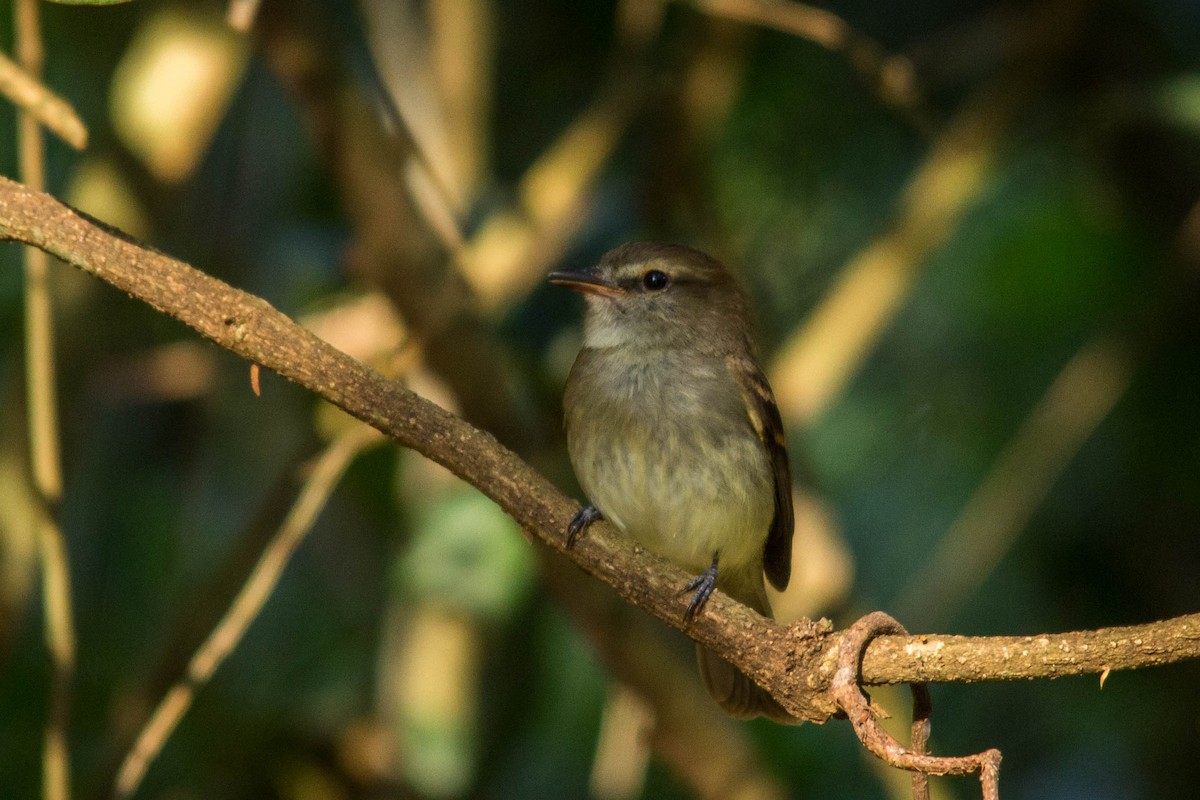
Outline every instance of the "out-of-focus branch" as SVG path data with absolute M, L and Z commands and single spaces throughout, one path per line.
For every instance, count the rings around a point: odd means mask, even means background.
M 17 241 L 39 247 L 184 323 L 223 348 L 281 374 L 443 466 L 484 493 L 537 538 L 616 590 L 623 597 L 680 630 L 686 599 L 677 592 L 688 576 L 669 562 L 637 549 L 607 524 L 597 523 L 573 549 L 567 551 L 563 532 L 578 506 L 492 437 L 318 339 L 264 301 L 107 229 L 49 196 L 0 177 L 0 240 Z M 1200 659 L 1200 613 L 1138 626 L 1029 637 L 884 636 L 873 640 L 864 657 L 861 676 L 864 683 L 1006 680 L 1105 672 Z M 686 627 L 688 635 L 722 655 L 773 692 L 789 711 L 804 719 L 823 722 L 835 710 L 827 693 L 842 636 L 827 624 L 803 620 L 787 627 L 777 625 L 717 592 L 702 615 Z
M 830 11 L 790 0 L 678 0 L 683 4 L 692 6 L 705 13 L 753 25 L 770 28 L 809 40 L 831 51 L 844 54 L 851 65 L 883 103 L 898 110 L 921 132 L 931 135 L 935 126 L 932 114 L 925 104 L 917 84 L 916 73 L 911 61 L 904 56 L 888 54 L 878 42 L 850 26 L 847 22 Z
M 333 174 L 355 236 L 348 260 L 351 271 L 380 288 L 398 309 L 431 370 L 453 388 L 465 416 L 491 431 L 509 446 L 524 449 L 538 445 L 529 437 L 541 435 L 547 426 L 529 423 L 516 386 L 489 325 L 476 314 L 479 301 L 410 194 L 404 178 L 407 162 L 421 160 L 414 144 L 402 129 L 389 134 L 356 87 L 348 83 L 325 44 L 324 28 L 312 8 L 305 5 L 288 9 L 265 7 L 256 29 L 267 62 L 292 96 Z
M 599 90 L 596 98 L 585 108 L 527 170 L 518 184 L 518 205 L 490 216 L 468 243 L 462 268 L 486 311 L 498 314 L 532 289 L 568 245 L 586 215 L 591 187 L 621 140 L 635 114 L 648 98 L 649 76 L 627 66 L 616 71 Z
M 454 225 L 461 196 L 469 186 L 452 186 L 459 162 L 465 168 L 481 160 L 483 130 L 464 131 L 455 128 L 484 121 L 478 75 L 486 62 L 479 54 L 465 55 L 459 46 L 447 57 L 445 35 L 465 40 L 486 51 L 487 39 L 479 32 L 486 27 L 487 4 L 473 2 L 433 3 L 428 10 L 435 33 L 430 65 L 412 56 L 424 42 L 398 49 L 406 55 L 396 56 L 395 36 L 412 36 L 392 18 L 405 15 L 395 3 L 376 3 L 369 7 L 376 26 L 392 23 L 393 35 L 375 48 L 386 83 L 395 95 L 399 130 L 389 137 L 405 141 L 403 148 L 392 148 L 392 162 L 382 173 L 404 172 L 413 204 L 438 235 L 482 311 L 497 316 L 530 291 L 569 245 L 586 215 L 592 187 L 651 91 L 645 53 L 659 22 L 652 5 L 636 0 L 637 14 L 624 2 L 618 10 L 617 51 L 592 100 L 526 170 L 517 187 L 517 202 L 491 213 L 468 240 Z M 441 102 L 451 112 L 445 122 L 428 107 L 436 103 L 418 88 L 436 82 L 454 96 Z M 431 127 L 443 129 L 442 137 L 432 136 Z M 477 180 L 475 173 L 464 173 L 463 180 Z
M 82 150 L 87 146 L 88 130 L 71 105 L 6 56 L 0 53 L 0 92 L 24 112 L 32 117 L 75 149 Z
M 958 607 L 971 588 L 983 582 L 1007 552 L 1069 462 L 1123 396 L 1132 377 L 1133 367 L 1127 345 L 1107 337 L 1090 342 L 1066 365 L 999 456 L 993 468 L 975 490 L 965 507 L 896 602 L 899 616 L 936 621 Z
M 226 19 L 231 28 L 240 32 L 245 33 L 251 30 L 258 12 L 260 0 L 230 0 L 227 10 Z
M 926 258 L 946 241 L 983 190 L 1011 125 L 1048 68 L 1074 39 L 1082 13 L 1082 0 L 1056 0 L 1038 5 L 1024 21 L 1020 33 L 1031 41 L 1030 58 L 967 101 L 939 134 L 924 162 L 917 168 L 900 199 L 898 215 L 890 228 L 853 258 L 809 318 L 781 347 L 771 370 L 772 383 L 784 416 L 809 425 L 837 398 L 903 304 Z
M 117 798 L 129 798 L 135 793 L 150 765 L 193 702 L 195 695 L 207 682 L 240 641 L 272 592 L 291 556 L 302 541 L 351 461 L 364 449 L 381 440 L 376 430 L 356 425 L 338 436 L 320 456 L 290 512 L 268 545 L 226 614 L 191 658 L 184 677 L 168 691 L 142 729 L 119 770 L 113 794 Z
M 491 120 L 492 86 L 496 79 L 493 67 L 498 10 L 492 0 L 437 0 L 426 4 L 430 33 L 430 56 L 432 71 L 445 114 L 445 134 L 456 182 L 463 196 L 473 197 L 488 174 L 489 138 L 492 129 Z
M 1194 271 L 1200 264 L 1200 204 L 1195 204 L 1179 219 L 1169 248 L 1177 263 L 1168 268 L 1166 281 L 1157 285 L 1137 314 L 1138 323 L 1121 323 L 1123 330 L 1100 335 L 1083 346 L 1061 370 L 1003 450 L 922 567 L 909 580 L 894 604 L 898 615 L 934 626 L 947 619 L 969 594 L 982 584 L 1022 533 L 1032 515 L 1073 458 L 1126 394 L 1141 357 L 1154 348 L 1180 315 L 1190 315 L 1196 291 Z M 1156 217 L 1156 222 L 1176 224 L 1171 214 Z
M 6 486 L 4 501 L 0 505 L 0 663 L 8 663 L 14 646 L 27 618 L 25 610 L 32 599 L 40 566 L 39 546 L 41 503 L 28 477 L 27 438 L 25 420 L 19 415 L 9 413 L 0 420 L 0 486 Z M 10 381 L 0 392 L 0 405 L 6 408 L 20 408 L 24 387 Z
M 68 800 L 71 794 L 68 736 L 72 683 L 75 671 L 76 643 L 72 608 L 69 557 L 57 514 L 63 486 L 60 448 L 52 300 L 49 286 L 50 258 L 40 249 L 24 248 L 24 341 L 28 436 L 32 481 L 38 504 L 36 525 L 41 555 L 45 637 L 50 656 L 51 672 L 49 703 L 42 750 L 42 793 L 44 800 Z M 16 0 L 13 5 L 17 56 L 21 67 L 34 82 L 40 80 L 44 58 L 38 0 Z M 18 162 L 20 175 L 32 188 L 42 190 L 45 184 L 45 148 L 39 119 L 24 109 L 18 115 Z
M 809 318 L 781 347 L 770 373 L 778 400 L 784 415 L 809 425 L 836 399 L 902 305 L 925 259 L 950 236 L 962 215 L 982 190 L 1006 130 L 1025 92 L 1007 85 L 974 99 L 945 128 L 911 180 L 901 200 L 899 214 L 892 227 L 853 258 Z

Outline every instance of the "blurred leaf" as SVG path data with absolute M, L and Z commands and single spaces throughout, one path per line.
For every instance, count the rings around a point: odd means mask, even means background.
M 203 9 L 169 7 L 157 11 L 144 20 L 115 72 L 111 102 L 112 123 L 126 144 L 159 179 L 168 182 L 180 182 L 192 172 L 213 135 L 240 80 L 249 55 L 249 43 L 216 16 Z
M 1166 116 L 1200 134 L 1200 74 L 1188 74 L 1176 77 L 1166 83 L 1157 95 Z
M 525 597 L 533 586 L 534 562 L 530 546 L 515 523 L 490 500 L 472 488 L 459 485 L 420 511 L 414 528 L 411 548 L 401 562 L 401 574 L 408 592 L 424 599 L 431 599 L 463 610 L 474 616 L 500 621 L 510 616 L 518 602 Z

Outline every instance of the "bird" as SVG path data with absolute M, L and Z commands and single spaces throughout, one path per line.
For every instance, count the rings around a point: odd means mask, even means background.
M 748 299 L 723 263 L 696 248 L 674 243 L 632 242 L 613 249 L 587 270 L 551 272 L 549 282 L 581 293 L 586 302 L 582 345 L 565 384 L 563 406 L 568 452 L 575 474 L 588 500 L 568 526 L 568 547 L 601 517 L 642 546 L 696 576 L 683 590 L 693 592 L 683 620 L 690 624 L 716 588 L 764 616 L 773 617 L 763 575 L 778 591 L 786 588 L 790 577 L 794 524 L 790 467 L 781 417 L 770 386 L 756 356 Z M 700 672 L 710 694 L 729 715 L 743 720 L 762 715 L 785 724 L 798 723 L 770 694 L 718 654 L 697 644 Z

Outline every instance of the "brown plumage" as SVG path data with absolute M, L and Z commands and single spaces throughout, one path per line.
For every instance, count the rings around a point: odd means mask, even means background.
M 769 385 L 755 357 L 744 294 L 721 263 L 696 249 L 672 244 L 634 243 L 613 250 L 588 272 L 554 272 L 552 282 L 583 292 L 587 302 L 584 342 L 568 380 L 563 402 L 570 456 L 581 485 L 600 514 L 644 546 L 698 576 L 688 616 L 700 611 L 714 586 L 767 617 L 771 615 L 762 575 L 782 591 L 790 577 L 793 519 L 790 472 L 780 417 Z M 767 693 L 718 655 L 699 647 L 700 668 L 709 691 L 727 712 L 742 719 L 762 714 L 782 722 L 796 722 Z M 571 538 L 598 515 L 585 509 L 572 525 Z

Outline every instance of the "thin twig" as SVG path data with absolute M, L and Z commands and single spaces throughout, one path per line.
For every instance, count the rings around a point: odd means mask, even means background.
M 930 692 L 926 683 L 919 682 L 911 684 L 913 700 L 910 740 L 910 748 L 912 752 L 922 756 L 928 754 L 928 743 L 931 732 L 932 701 Z M 928 774 L 915 770 L 912 774 L 912 792 L 913 800 L 929 800 Z
M 71 600 L 70 568 L 66 544 L 56 514 L 62 491 L 62 477 L 56 385 L 52 303 L 49 284 L 49 256 L 43 250 L 24 249 L 24 280 L 26 384 L 30 458 L 34 488 L 41 506 L 37 528 L 41 552 L 45 636 L 51 660 L 50 700 L 43 745 L 43 797 L 47 800 L 67 800 L 71 796 L 68 733 L 76 646 Z M 40 79 L 44 57 L 37 0 L 18 0 L 14 4 L 14 23 L 18 61 L 25 72 L 34 82 Z M 19 170 L 22 177 L 31 187 L 42 190 L 45 182 L 44 142 L 38 119 L 23 109 L 18 116 Z
M 961 217 L 982 194 L 1006 133 L 1026 93 L 1007 83 L 981 94 L 966 105 L 945 127 L 922 164 L 915 171 L 900 200 L 899 212 L 891 227 L 854 256 L 811 314 L 779 349 L 770 372 L 781 412 L 804 425 L 813 424 L 841 393 L 902 306 L 929 254 L 942 246 L 956 228 Z
M 569 244 L 584 221 L 592 187 L 651 93 L 652 83 L 636 61 L 616 69 L 591 103 L 583 109 L 522 175 L 518 189 L 519 205 L 490 215 L 468 242 L 462 270 L 487 313 L 499 314 L 532 289 Z
M 781 413 L 803 425 L 812 424 L 839 396 L 901 308 L 927 259 L 950 238 L 969 209 L 981 198 L 1013 123 L 1052 65 L 1077 38 L 1083 13 L 1083 0 L 1056 0 L 1031 6 L 1021 33 L 1031 41 L 1032 56 L 967 100 L 940 131 L 923 162 L 913 173 L 899 200 L 898 212 L 890 227 L 853 257 L 813 312 L 779 349 L 770 372 Z
M 142 729 L 120 768 L 114 789 L 114 798 L 129 798 L 136 792 L 148 768 L 191 705 L 197 692 L 202 688 L 241 640 L 275 587 L 292 554 L 305 537 L 347 467 L 359 452 L 382 439 L 377 430 L 357 424 L 331 443 L 318 458 L 293 507 L 268 545 L 229 609 L 190 660 L 183 678 L 170 688 Z
M 68 741 L 72 688 L 76 657 L 76 644 L 72 610 L 69 560 L 62 531 L 49 508 L 44 508 L 37 524 L 42 563 L 42 594 L 45 611 L 45 632 L 51 659 L 50 701 L 43 748 L 43 797 L 47 800 L 70 800 L 70 757 Z
M 380 111 L 386 127 L 392 134 L 387 140 L 389 152 L 388 162 L 397 167 L 396 173 L 402 181 L 416 208 L 439 242 L 456 264 L 461 264 L 466 257 L 465 242 L 462 219 L 462 186 L 452 184 L 452 177 L 446 173 L 452 169 L 451 165 L 442 164 L 427 147 L 426 140 L 412 120 L 412 111 L 406 107 L 401 96 L 393 93 L 381 72 L 383 68 L 377 55 L 374 73 Z
M 999 750 L 991 749 L 969 756 L 934 756 L 924 752 L 928 737 L 930 702 L 927 686 L 921 682 L 914 682 L 912 687 L 914 700 L 912 748 L 905 748 L 880 726 L 868 699 L 859 687 L 860 666 L 864 652 L 872 639 L 885 634 L 907 636 L 907 631 L 895 620 L 883 612 L 872 612 L 854 623 L 843 636 L 838 654 L 838 667 L 830 686 L 831 693 L 852 724 L 861 744 L 889 765 L 927 775 L 963 775 L 979 772 L 983 791 L 983 800 L 998 800 L 998 770 L 1001 756 Z M 913 779 L 914 800 L 927 800 L 928 788 L 925 779 Z
M 82 150 L 86 148 L 88 140 L 88 130 L 72 106 L 64 99 L 52 91 L 19 65 L 0 52 L 0 92 L 24 112 L 34 117 L 43 125 L 75 149 Z
M 1127 343 L 1102 335 L 1081 348 L 1062 370 L 1004 448 L 959 515 L 910 580 L 894 605 L 897 615 L 919 617 L 931 626 L 941 624 L 992 572 L 1019 537 L 1057 479 L 1127 391 L 1133 376 L 1134 361 Z
M 708 14 L 758 26 L 770 28 L 809 40 L 831 51 L 844 54 L 848 62 L 882 102 L 902 113 L 916 129 L 926 135 L 931 135 L 936 127 L 933 114 L 923 100 L 917 84 L 916 71 L 910 59 L 899 55 L 889 55 L 878 42 L 853 28 L 847 22 L 830 11 L 799 2 L 752 0 L 684 0 L 686 4 Z
M 424 4 L 429 33 L 428 52 L 432 82 L 437 92 L 444 121 L 443 136 L 450 159 L 450 167 L 460 196 L 469 199 L 474 197 L 488 172 L 488 145 L 493 128 L 491 124 L 493 88 L 496 84 L 495 57 L 498 22 L 502 13 L 494 0 L 433 0 Z
M 349 271 L 384 292 L 422 346 L 423 358 L 437 376 L 453 389 L 465 417 L 495 433 L 506 444 L 528 448 L 544 441 L 546 428 L 522 399 L 490 326 L 476 313 L 477 301 L 462 275 L 433 233 L 397 175 L 405 168 L 402 150 L 382 127 L 380 114 L 351 83 L 326 41 L 325 26 L 311 15 L 266 5 L 257 27 L 264 57 L 297 105 L 298 111 L 315 135 L 317 149 L 336 177 L 342 205 L 355 235 L 347 266 Z M 296 59 L 298 46 L 310 55 Z
M 29 406 L 31 454 L 35 485 L 50 505 L 57 504 L 62 493 L 56 389 L 54 374 L 54 346 L 51 299 L 48 281 L 49 255 L 40 249 L 25 248 L 26 375 Z M 16 0 L 14 11 L 19 56 L 25 71 L 36 79 L 40 74 L 44 57 L 41 40 L 38 4 L 35 0 Z M 45 191 L 45 162 L 44 143 L 38 121 L 23 110 L 19 116 L 19 171 L 25 184 L 38 191 Z

